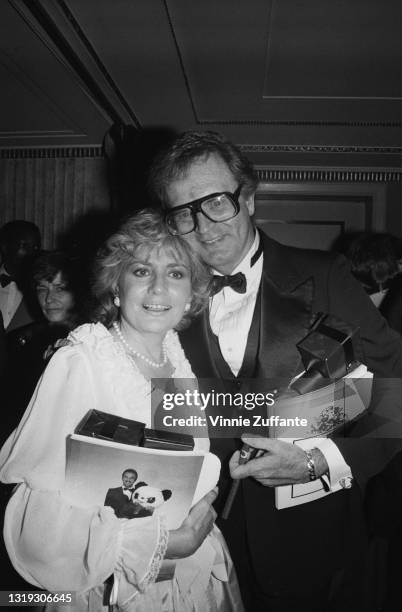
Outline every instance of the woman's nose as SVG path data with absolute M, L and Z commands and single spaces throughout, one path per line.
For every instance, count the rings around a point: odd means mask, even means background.
M 56 293 L 53 289 L 48 289 L 45 298 L 45 303 L 48 303 L 46 304 L 53 302 L 57 294 Z
M 159 294 L 163 292 L 165 288 L 165 279 L 162 275 L 156 274 L 152 279 L 150 286 L 150 289 L 152 293 Z

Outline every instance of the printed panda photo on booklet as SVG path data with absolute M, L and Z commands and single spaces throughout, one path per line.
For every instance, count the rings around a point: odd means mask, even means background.
M 191 507 L 217 484 L 220 471 L 220 461 L 215 455 L 202 451 L 180 451 L 146 448 L 73 433 L 67 441 L 67 458 L 66 477 L 64 493 L 73 504 L 82 507 L 90 507 L 96 505 L 105 505 L 105 497 L 112 488 L 120 488 L 123 495 L 122 474 L 130 471 L 137 474 L 137 488 L 133 482 L 133 491 L 118 516 L 132 519 L 153 514 L 164 514 L 168 529 L 175 529 L 181 524 Z

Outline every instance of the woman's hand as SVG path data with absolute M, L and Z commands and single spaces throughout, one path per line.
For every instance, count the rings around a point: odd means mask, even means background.
M 202 498 L 190 511 L 187 517 L 179 528 L 169 532 L 169 539 L 165 559 L 176 559 L 186 557 L 191 555 L 197 550 L 211 530 L 214 524 L 216 517 L 216 513 L 211 505 L 216 498 L 218 491 L 217 487 Z

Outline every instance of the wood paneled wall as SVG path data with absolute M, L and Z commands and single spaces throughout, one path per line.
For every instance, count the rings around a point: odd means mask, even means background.
M 0 226 L 6 222 L 15 219 L 24 219 L 36 223 L 42 232 L 43 249 L 55 248 L 63 234 L 71 229 L 72 225 L 85 215 L 109 212 L 111 205 L 107 181 L 106 162 L 102 155 L 100 147 L 84 147 L 86 148 L 0 150 Z

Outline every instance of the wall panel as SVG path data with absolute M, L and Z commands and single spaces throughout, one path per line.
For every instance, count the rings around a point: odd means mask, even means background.
M 0 151 L 0 225 L 14 219 L 24 219 L 35 222 L 39 227 L 42 233 L 44 249 L 55 248 L 62 234 L 71 229 L 71 225 L 87 214 L 106 213 L 110 211 L 110 200 L 106 176 L 106 163 L 98 147 L 90 149 L 86 157 L 80 149 L 63 149 L 59 150 L 45 149 L 32 150 L 29 158 L 26 152 L 15 150 Z
M 360 232 L 365 231 L 382 232 L 386 230 L 386 185 L 371 183 L 350 183 L 310 182 L 272 183 L 261 181 L 256 196 L 256 223 L 270 236 L 282 243 L 303 248 L 316 248 L 326 250 L 331 248 L 334 242 L 346 232 Z

